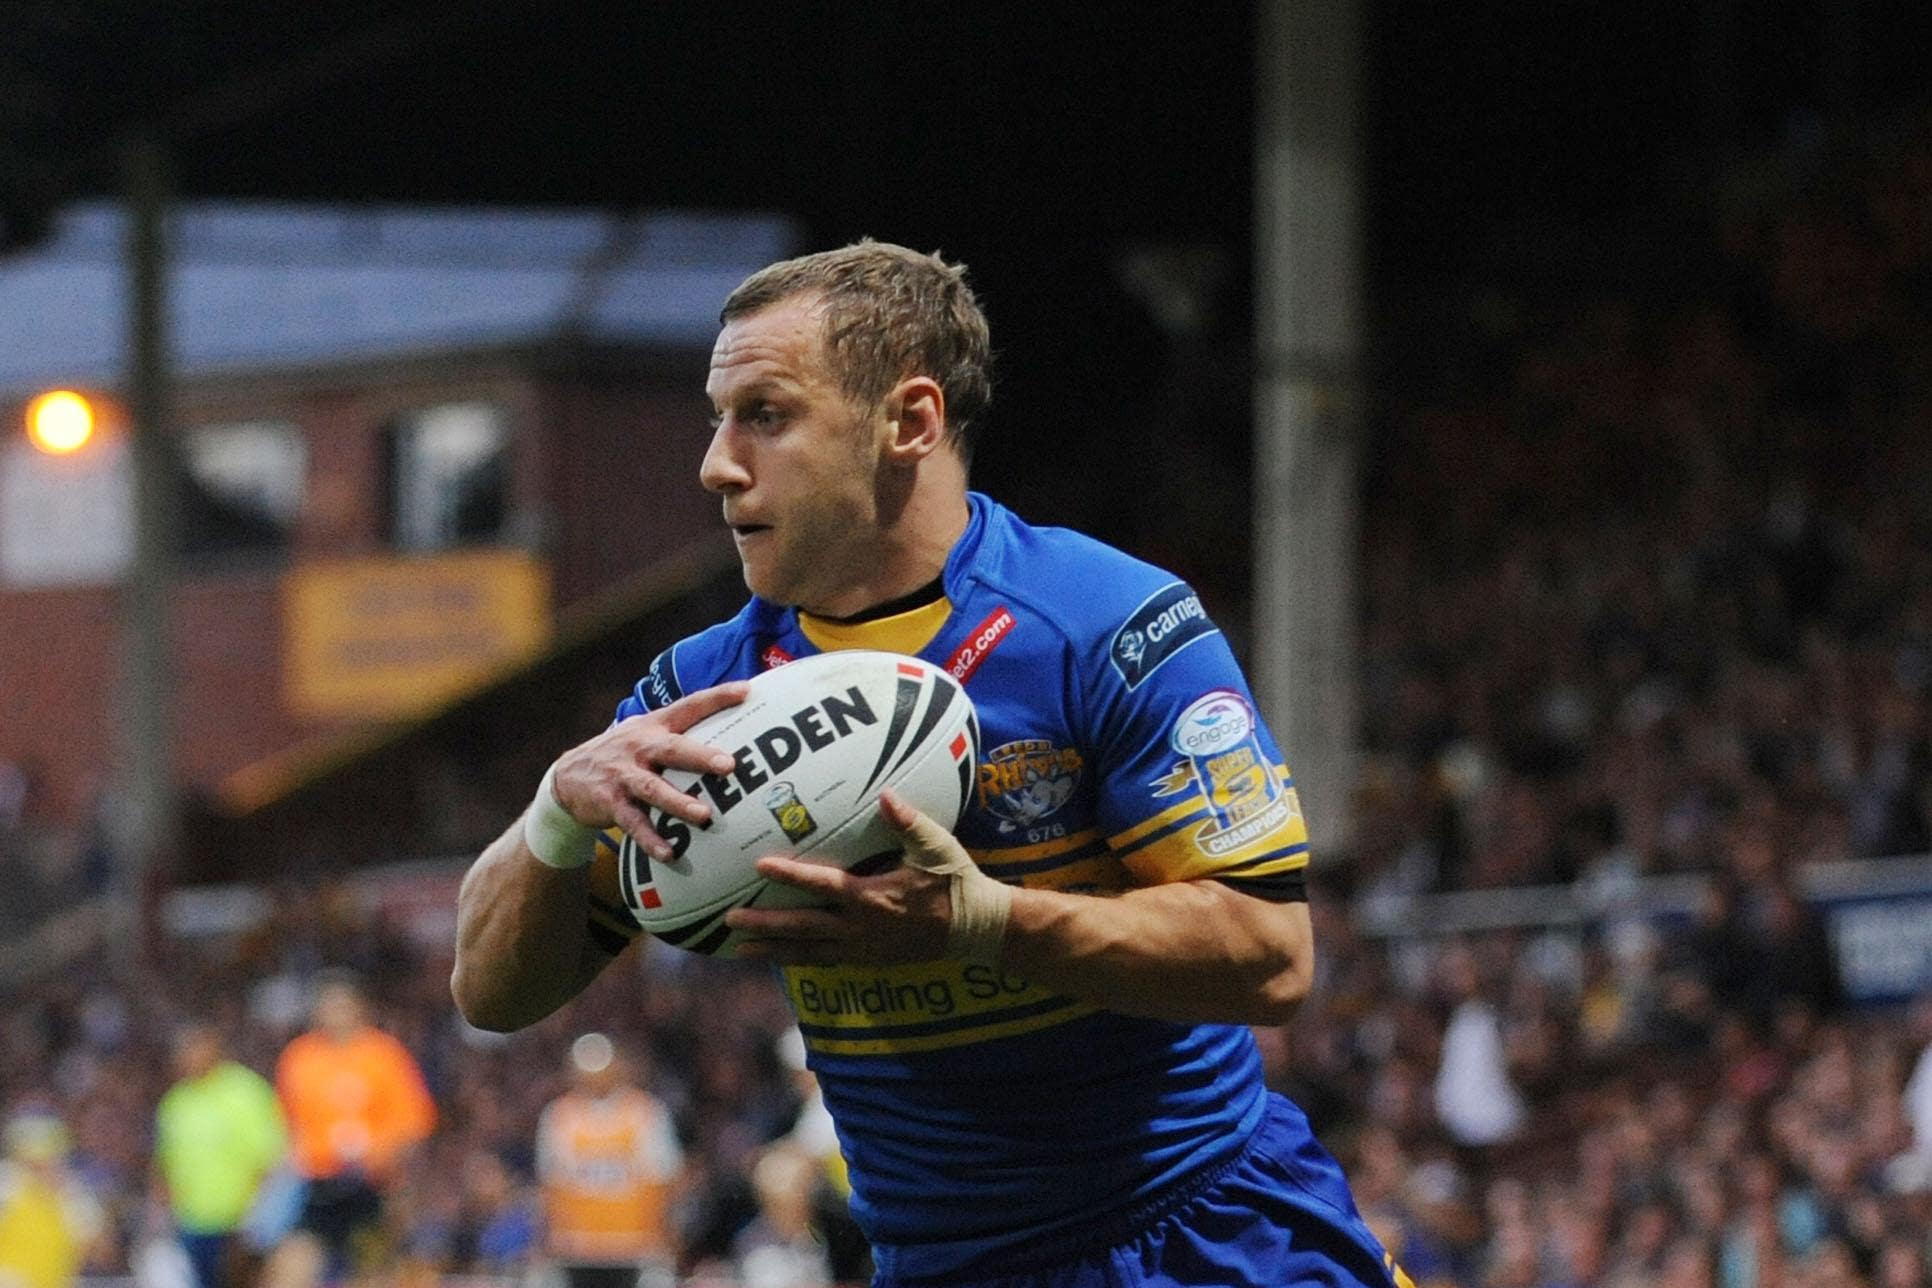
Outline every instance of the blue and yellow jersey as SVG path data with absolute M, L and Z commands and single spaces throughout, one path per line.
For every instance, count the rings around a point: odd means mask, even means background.
M 940 600 L 858 625 L 822 621 L 754 598 L 735 618 L 665 649 L 617 712 L 621 720 L 696 690 L 818 652 L 865 646 L 915 655 L 951 671 L 976 702 L 984 751 L 975 794 L 956 833 L 985 871 L 1012 884 L 1104 896 L 1133 887 L 1204 878 L 1225 880 L 1266 898 L 1300 898 L 1308 844 L 1293 782 L 1225 640 L 1184 582 L 1076 532 L 1034 527 L 975 493 L 969 526 L 947 560 Z M 854 1214 L 874 1243 L 883 1272 L 906 1277 L 945 1275 L 1149 1202 L 1181 1178 L 1236 1156 L 1255 1129 L 1266 1100 L 1255 1047 L 1245 1027 L 1172 1023 L 1115 1015 L 989 966 L 939 961 L 909 966 L 785 967 L 783 979 L 850 1166 Z M 600 937 L 637 933 L 618 908 L 593 910 Z

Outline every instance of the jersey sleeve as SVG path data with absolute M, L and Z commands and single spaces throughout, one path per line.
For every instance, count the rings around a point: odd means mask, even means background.
M 1086 666 L 1092 722 L 1088 732 L 1096 753 L 1099 822 L 1109 845 L 1138 885 L 1214 878 L 1267 899 L 1292 900 L 1305 897 L 1304 874 L 1309 858 L 1306 825 L 1290 773 L 1226 640 L 1184 582 L 1172 581 L 1135 606 L 1098 642 L 1106 654 Z
M 688 691 L 679 679 L 678 662 L 679 645 L 675 644 L 656 655 L 643 677 L 638 680 L 631 693 L 620 702 L 615 713 L 613 723 L 666 706 L 682 697 Z

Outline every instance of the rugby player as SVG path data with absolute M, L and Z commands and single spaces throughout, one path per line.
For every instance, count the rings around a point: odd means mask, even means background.
M 599 833 L 620 828 L 652 854 L 669 855 L 650 810 L 702 824 L 711 807 L 669 786 L 661 770 L 730 771 L 731 759 L 685 735 L 694 722 L 742 699 L 746 678 L 817 651 L 865 646 L 916 655 L 950 669 L 976 701 L 985 748 L 976 793 L 954 835 L 889 795 L 885 809 L 907 843 L 902 866 L 868 877 L 771 855 L 762 872 L 820 895 L 824 909 L 731 912 L 754 954 L 778 963 L 849 1164 L 853 1213 L 873 1243 L 878 1284 L 1406 1285 L 1357 1213 L 1342 1174 L 1293 1104 L 1265 1089 L 1250 1026 L 1284 1022 L 1310 989 L 1314 952 L 1304 884 L 1308 838 L 1291 777 L 1225 639 L 1186 584 L 1075 532 L 1032 526 L 968 487 L 971 434 L 991 400 L 988 326 L 960 267 L 899 247 L 870 241 L 773 265 L 749 277 L 725 302 L 707 384 L 716 426 L 699 478 L 721 501 L 753 597 L 737 616 L 660 652 L 608 730 L 558 758 L 529 809 L 473 865 L 460 896 L 455 998 L 473 1024 L 507 1030 L 536 1021 L 576 994 L 637 930 L 593 890 L 613 855 Z

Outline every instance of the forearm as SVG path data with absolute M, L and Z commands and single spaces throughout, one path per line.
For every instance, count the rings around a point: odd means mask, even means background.
M 540 862 L 526 847 L 521 818 L 481 855 L 465 876 L 458 897 L 456 959 L 451 989 L 459 1010 L 470 1023 L 485 1029 L 508 1032 L 541 1020 L 583 989 L 609 959 L 591 940 L 587 920 L 587 868 L 557 869 Z
M 1308 991 L 1313 971 L 1312 935 L 1305 903 L 1268 903 L 1213 881 L 1192 881 L 1139 889 L 1111 898 L 1016 889 L 1002 951 L 1002 967 L 1055 991 L 1125 1013 L 1178 1021 L 1271 1024 L 1285 1021 Z

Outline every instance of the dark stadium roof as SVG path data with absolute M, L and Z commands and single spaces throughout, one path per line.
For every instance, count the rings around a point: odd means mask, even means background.
M 814 4 L 775 0 L 552 4 L 531 0 L 342 0 L 314 6 L 263 0 L 11 0 L 0 50 L 0 242 L 31 238 L 65 199 L 115 194 L 117 142 L 139 127 L 170 142 L 180 191 L 192 199 L 784 211 L 810 246 L 873 235 L 939 249 L 972 265 L 1000 341 L 1002 404 L 988 424 L 988 463 L 1031 447 L 1037 429 L 1095 417 L 1095 387 L 1125 390 L 1123 414 L 1135 414 L 1169 354 L 1156 326 L 1121 283 L 1121 253 L 1135 242 L 1203 243 L 1227 257 L 1229 286 L 1212 317 L 1233 368 L 1247 360 L 1256 0 L 1192 4 Z M 1459 271 L 1522 223 L 1566 223 L 1629 235 L 1620 218 L 1708 168 L 1712 155 L 1805 137 L 1836 116 L 1881 117 L 1925 102 L 1930 7 L 1914 0 L 1633 2 L 1584 9 L 1496 0 L 1437 6 L 1363 0 L 1368 272 L 1382 299 Z M 1246 416 L 1221 417 L 1230 444 L 1246 442 Z
M 588 341 L 709 345 L 721 301 L 748 272 L 788 252 L 797 236 L 786 220 L 776 216 L 659 214 L 626 216 L 597 211 L 311 206 L 196 201 L 178 211 L 174 242 L 173 341 L 178 373 L 190 377 L 241 367 L 310 365 L 447 348 L 536 342 L 566 335 Z M 120 253 L 127 221 L 115 205 L 85 204 L 63 211 L 45 242 L 0 261 L 0 396 L 62 383 L 99 384 L 120 379 L 128 330 Z

